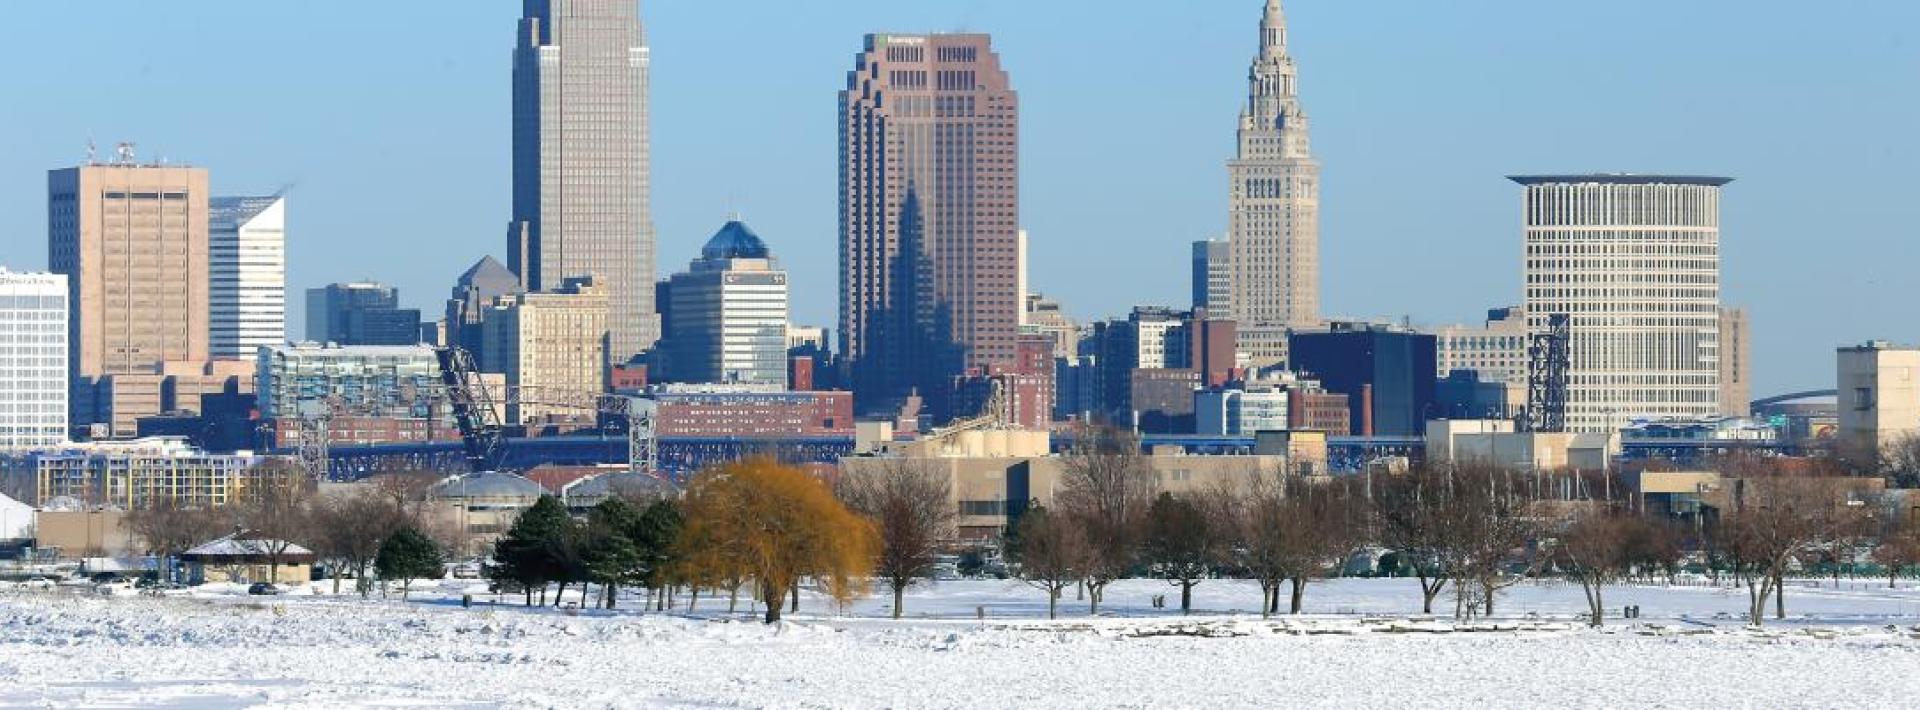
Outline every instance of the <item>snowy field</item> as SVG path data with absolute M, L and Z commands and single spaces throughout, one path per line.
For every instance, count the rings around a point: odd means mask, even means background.
M 216 588 L 174 598 L 92 596 L 83 592 L 0 592 L 0 707 L 228 708 L 251 707 L 861 707 L 1376 707 L 1914 707 L 1920 683 L 1920 588 L 1886 589 L 1884 581 L 1803 582 L 1789 589 L 1789 619 L 1755 632 L 1738 620 L 1745 591 L 1686 587 L 1623 587 L 1610 590 L 1609 608 L 1638 604 L 1644 618 L 1589 631 L 1575 617 L 1584 604 L 1578 586 L 1522 585 L 1504 595 L 1498 619 L 1469 626 L 1420 616 L 1412 580 L 1343 580 L 1311 586 L 1305 617 L 1264 620 L 1250 612 L 1258 593 L 1245 582 L 1209 581 L 1196 589 L 1196 616 L 1150 608 L 1155 594 L 1177 604 L 1177 589 L 1150 580 L 1117 584 L 1098 619 L 1068 595 L 1059 621 L 1044 620 L 1044 596 L 1015 582 L 944 582 L 911 593 L 904 622 L 887 620 L 889 599 L 872 598 L 838 611 L 810 593 L 789 622 L 770 627 L 724 614 L 725 600 L 703 599 L 695 613 L 639 613 L 637 599 L 618 612 L 522 609 L 512 597 L 499 606 L 459 607 L 460 582 L 419 590 L 411 602 L 309 594 L 255 599 Z

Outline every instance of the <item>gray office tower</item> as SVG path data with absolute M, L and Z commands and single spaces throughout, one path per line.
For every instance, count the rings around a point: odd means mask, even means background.
M 508 265 L 529 292 L 559 288 L 566 278 L 590 275 L 609 292 L 609 356 L 618 363 L 652 346 L 660 332 L 654 301 L 655 266 L 654 229 L 650 213 L 648 99 L 649 61 L 636 0 L 525 0 L 513 63 L 513 218 L 509 230 Z
M 1193 308 L 1205 308 L 1215 315 L 1226 318 L 1231 312 L 1232 281 L 1231 243 L 1223 239 L 1196 241 L 1192 243 L 1191 262 L 1191 300 Z

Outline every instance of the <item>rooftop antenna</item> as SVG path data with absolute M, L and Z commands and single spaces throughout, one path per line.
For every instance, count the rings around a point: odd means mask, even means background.
M 125 141 L 118 143 L 115 149 L 115 163 L 122 165 L 130 165 L 135 162 L 134 143 Z
M 90 136 L 86 145 L 86 162 L 90 165 L 97 164 L 97 149 L 93 139 Z

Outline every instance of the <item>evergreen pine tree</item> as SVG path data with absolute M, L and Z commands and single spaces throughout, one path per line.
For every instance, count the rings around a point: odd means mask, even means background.
M 417 578 L 440 579 L 444 573 L 442 551 L 437 543 L 412 527 L 406 527 L 391 535 L 382 542 L 376 557 L 375 567 L 382 580 L 400 579 L 403 586 L 403 599 L 407 598 L 412 580 Z

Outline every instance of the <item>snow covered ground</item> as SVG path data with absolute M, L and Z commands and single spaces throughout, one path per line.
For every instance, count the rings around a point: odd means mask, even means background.
M 791 622 L 771 627 L 724 617 L 725 600 L 703 599 L 694 615 L 641 613 L 636 599 L 620 612 L 528 610 L 511 604 L 459 607 L 460 582 L 430 585 L 410 602 L 308 594 L 254 599 L 219 588 L 170 599 L 17 591 L 0 593 L 0 707 L 980 707 L 1379 707 L 1552 706 L 1911 707 L 1920 684 L 1920 587 L 1887 590 L 1882 582 L 1800 583 L 1788 592 L 1789 621 L 1753 632 L 1735 618 L 1746 604 L 1743 590 L 1625 586 L 1611 591 L 1609 607 L 1639 604 L 1644 618 L 1592 632 L 1574 618 L 1584 605 L 1578 587 L 1527 584 L 1509 591 L 1495 621 L 1467 626 L 1421 616 L 1411 580 L 1341 580 L 1310 587 L 1307 617 L 1265 620 L 1248 613 L 1258 593 L 1244 582 L 1210 581 L 1197 588 L 1195 617 L 1150 608 L 1156 594 L 1177 605 L 1177 589 L 1149 580 L 1117 584 L 1098 619 L 1068 597 L 1060 621 L 1045 621 L 1042 594 L 1013 582 L 945 582 L 909 594 L 906 621 L 887 620 L 889 599 L 871 597 L 841 612 L 810 593 Z

